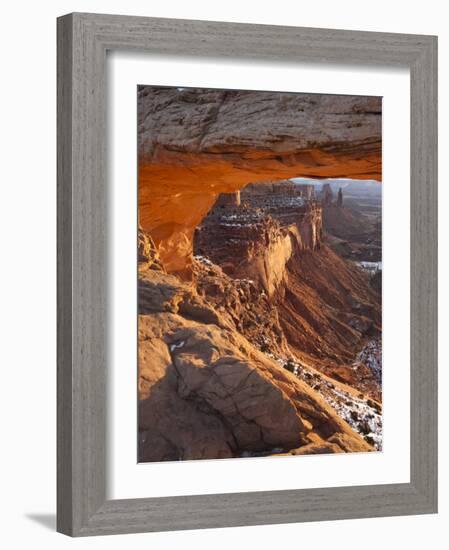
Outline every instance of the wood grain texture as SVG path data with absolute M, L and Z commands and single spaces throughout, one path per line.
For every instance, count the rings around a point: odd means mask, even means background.
M 71 331 L 72 305 L 71 283 L 72 263 L 72 239 L 71 226 L 72 214 L 71 177 L 72 155 L 71 143 L 72 111 L 72 58 L 71 54 L 72 40 L 72 21 L 69 16 L 58 21 L 57 65 L 58 77 L 57 84 L 58 108 L 57 127 L 58 141 L 57 174 L 58 181 L 57 190 L 57 315 L 58 320 L 57 341 L 57 360 L 58 364 L 57 379 L 57 497 L 58 504 L 57 527 L 59 531 L 69 533 L 71 530 L 73 513 L 72 472 L 72 385 L 71 381 L 72 367 L 72 335 Z M 60 513 L 62 503 L 65 512 Z
M 58 19 L 58 511 L 58 531 L 74 536 L 264 524 L 410 514 L 433 513 L 437 508 L 437 180 L 437 120 L 436 82 L 437 68 L 436 37 L 428 36 L 133 17 L 91 14 L 71 14 Z M 411 74 L 411 483 L 352 487 L 243 493 L 106 501 L 106 439 L 107 325 L 108 321 L 107 294 L 108 229 L 106 155 L 106 52 L 111 49 L 218 58 L 247 58 L 291 63 L 302 61 L 409 66 Z

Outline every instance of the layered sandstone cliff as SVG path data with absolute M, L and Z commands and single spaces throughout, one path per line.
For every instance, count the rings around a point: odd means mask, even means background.
M 219 193 L 239 190 L 249 183 L 298 176 L 325 177 L 381 178 L 381 99 L 376 97 L 342 96 L 264 92 L 210 90 L 141 86 L 138 91 L 139 157 L 139 219 L 143 228 L 151 234 L 168 272 L 178 272 L 187 276 L 191 273 L 193 232 L 215 201 Z
M 231 210 L 227 210 L 221 215 L 214 209 L 211 213 L 196 230 L 194 240 L 195 251 L 200 257 L 205 255 L 215 264 L 219 264 L 223 271 L 234 278 L 244 278 L 255 281 L 269 296 L 273 295 L 283 280 L 285 271 L 285 267 L 292 254 L 293 248 L 293 240 L 300 237 L 294 227 L 284 229 L 276 220 L 257 211 L 242 210 L 236 213 Z
M 273 296 L 285 280 L 287 262 L 295 255 L 306 250 L 317 250 L 322 244 L 322 208 L 317 202 L 305 199 L 301 195 L 302 191 L 297 192 L 294 185 L 290 188 L 290 181 L 285 184 L 257 184 L 246 188 L 237 197 L 233 194 L 221 194 L 214 206 L 196 229 L 194 236 L 194 245 L 195 253 L 201 256 L 205 255 L 215 264 L 219 265 L 226 273 L 234 278 L 245 278 L 255 281 L 269 296 Z

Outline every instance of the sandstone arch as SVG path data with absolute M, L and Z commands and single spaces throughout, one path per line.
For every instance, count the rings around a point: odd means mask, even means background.
M 381 97 L 345 96 L 267 92 L 211 90 L 141 86 L 138 91 L 139 157 L 139 224 L 153 237 L 167 272 L 188 273 L 192 252 L 192 242 L 194 229 L 212 206 L 219 193 L 237 191 L 249 183 L 302 176 L 311 178 L 338 177 L 381 180 Z

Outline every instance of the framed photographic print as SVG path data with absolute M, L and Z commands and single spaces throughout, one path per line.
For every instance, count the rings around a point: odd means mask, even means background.
M 76 536 L 430 513 L 437 511 L 436 232 L 436 80 L 437 72 L 436 37 L 424 36 L 72 13 L 58 19 L 58 531 Z

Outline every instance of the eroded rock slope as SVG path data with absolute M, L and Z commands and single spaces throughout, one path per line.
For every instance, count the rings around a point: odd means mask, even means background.
M 259 454 L 368 451 L 374 448 L 351 428 L 320 395 L 299 378 L 258 349 L 236 330 L 234 321 L 209 304 L 192 283 L 183 283 L 176 277 L 161 270 L 149 245 L 150 256 L 146 262 L 141 254 L 139 272 L 139 459 L 143 461 L 233 457 Z

